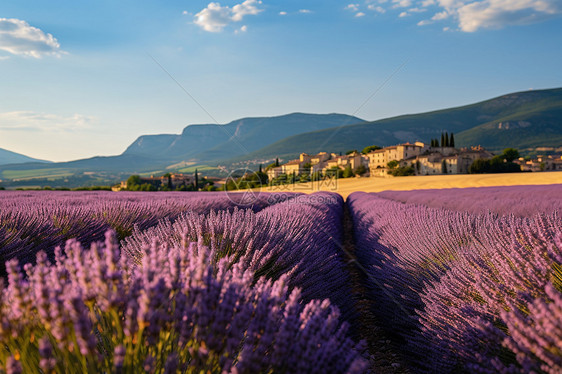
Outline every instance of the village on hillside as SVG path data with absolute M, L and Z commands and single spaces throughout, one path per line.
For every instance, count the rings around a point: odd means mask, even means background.
M 269 181 L 274 180 L 283 175 L 313 175 L 317 174 L 326 175 L 333 171 L 347 172 L 346 174 L 375 177 L 384 177 L 410 175 L 464 174 L 484 172 L 527 171 L 562 171 L 562 155 L 539 156 L 534 159 L 527 159 L 519 156 L 518 151 L 511 149 L 506 150 L 509 154 L 495 155 L 480 146 L 465 147 L 457 149 L 454 145 L 454 137 L 445 133 L 440 140 L 434 138 L 429 145 L 422 142 L 400 144 L 383 148 L 374 146 L 365 148 L 363 152 L 353 151 L 349 152 L 345 155 L 338 155 L 334 153 L 321 152 L 315 155 L 301 154 L 299 159 L 293 160 L 281 165 L 270 165 L 266 170 Z M 485 170 L 486 164 L 501 163 L 512 166 Z
M 519 152 L 512 148 L 505 149 L 502 154 L 496 155 L 479 146 L 456 148 L 453 134 L 443 133 L 440 139 L 432 139 L 429 145 L 423 142 L 405 143 L 387 147 L 369 146 L 361 151 L 353 150 L 343 154 L 323 152 L 313 155 L 301 153 L 298 159 L 282 163 L 277 159 L 263 170 L 260 165 L 259 171 L 225 179 L 213 177 L 203 177 L 196 172 L 192 174 L 168 173 L 162 176 L 152 176 L 148 177 L 132 176 L 111 189 L 115 190 L 154 191 L 158 190 L 173 191 L 185 191 L 251 188 L 267 184 L 274 185 L 299 182 L 318 181 L 325 178 L 374 177 L 387 177 L 417 175 L 442 175 L 484 173 L 562 171 L 562 155 L 558 154 L 528 158 L 520 157 Z

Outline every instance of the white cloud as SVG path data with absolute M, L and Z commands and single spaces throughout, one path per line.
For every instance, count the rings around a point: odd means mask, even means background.
M 401 12 L 399 15 L 400 18 L 406 17 L 410 15 L 409 13 L 405 12 Z
M 345 8 L 345 9 L 353 11 L 353 12 L 357 12 L 359 9 L 359 4 L 348 4 Z
M 435 5 L 435 0 L 425 0 L 421 2 L 421 6 L 423 7 L 427 7 L 433 5 Z
M 14 111 L 8 112 L 0 113 L 0 130 L 29 131 L 27 130 L 52 132 L 53 131 L 66 131 L 81 130 L 90 127 L 95 118 L 93 117 L 76 114 L 69 116 L 63 116 L 54 114 L 40 113 L 29 111 Z
M 287 12 L 286 11 L 283 11 L 279 12 L 279 15 L 283 15 L 281 16 L 287 15 Z
M 438 21 L 443 20 L 450 17 L 451 14 L 446 11 L 442 11 L 433 15 L 430 20 L 423 20 L 419 22 L 418 21 L 418 26 L 423 26 L 428 25 L 434 23 L 434 21 Z
M 393 8 L 407 8 L 412 6 L 412 0 L 393 0 Z
M 183 11 L 182 14 L 185 15 L 190 15 L 192 14 L 188 11 Z
M 195 15 L 194 23 L 196 24 L 206 31 L 211 32 L 220 32 L 232 22 L 241 22 L 246 15 L 257 15 L 264 10 L 257 7 L 262 4 L 262 1 L 256 0 L 247 0 L 242 3 L 236 5 L 231 8 L 228 6 L 222 6 L 218 3 L 213 2 L 209 3 L 207 7 Z
M 373 4 L 368 5 L 368 7 L 369 10 L 375 11 L 382 14 L 386 12 L 386 10 L 380 6 L 377 6 Z
M 451 14 L 446 11 L 441 11 L 443 12 L 436 13 L 431 19 L 436 21 L 438 20 L 442 20 L 448 18 L 450 15 Z
M 312 13 L 312 11 L 308 9 L 301 9 L 300 8 L 299 13 L 307 14 Z
M 257 6 L 262 4 L 262 1 L 256 0 L 247 0 L 242 3 L 236 5 L 232 8 L 233 14 L 232 20 L 237 21 L 241 21 L 245 15 L 256 15 L 263 11 L 263 9 L 259 9 Z
M 501 28 L 510 25 L 519 25 L 539 22 L 554 15 L 562 13 L 562 6 L 559 1 L 551 0 L 485 0 L 487 1 L 475 2 L 464 5 L 458 9 L 459 26 L 462 31 L 469 32 L 473 32 L 483 28 Z
M 437 21 L 449 18 L 455 19 L 458 24 L 460 30 L 466 32 L 474 32 L 480 29 L 497 29 L 513 25 L 521 25 L 535 23 L 562 14 L 562 5 L 560 0 L 437 0 L 437 5 L 444 9 L 437 13 L 429 20 L 422 20 L 417 24 L 421 26 L 433 23 L 430 21 Z M 426 0 L 422 2 L 422 6 L 433 5 L 433 0 Z
M 425 12 L 428 10 L 424 8 L 411 8 L 407 11 L 410 13 L 420 13 Z
M 61 51 L 59 42 L 50 34 L 46 33 L 35 27 L 30 26 L 26 21 L 15 19 L 0 18 L 0 50 L 7 52 L 13 55 L 19 55 L 37 58 L 48 55 L 60 56 L 63 52 Z
M 243 26 L 239 28 L 239 29 L 235 31 L 236 34 L 243 33 L 247 32 L 247 28 L 248 29 L 246 25 L 243 25 Z
M 361 12 L 359 12 L 355 14 L 356 15 L 354 16 L 359 18 L 365 16 L 365 13 Z

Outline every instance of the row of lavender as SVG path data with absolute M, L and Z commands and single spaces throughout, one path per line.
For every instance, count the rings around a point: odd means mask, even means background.
M 51 263 L 43 250 L 38 253 L 36 265 L 27 264 L 22 270 L 17 260 L 8 261 L 8 285 L 1 293 L 0 328 L 0 364 L 8 373 L 36 372 L 38 367 L 44 372 L 229 372 L 242 373 L 265 372 L 364 372 L 367 364 L 362 355 L 363 347 L 349 338 L 347 321 L 353 322 L 355 316 L 344 258 L 341 252 L 343 201 L 339 195 L 321 193 L 308 196 L 295 195 L 271 201 L 258 209 L 191 210 L 178 212 L 159 201 L 165 212 L 157 225 L 136 226 L 120 247 L 113 233 L 106 233 L 105 244 L 95 243 L 87 250 L 76 241 L 68 242 L 64 250 L 58 248 Z
M 507 206 L 501 198 L 503 189 L 463 191 L 458 190 L 426 192 L 418 196 L 413 193 L 391 192 L 380 194 L 353 193 L 348 200 L 355 226 L 354 230 L 359 261 L 365 272 L 371 299 L 376 300 L 372 312 L 401 344 L 414 369 L 421 372 L 536 372 L 559 373 L 562 368 L 562 219 L 551 209 L 546 209 L 548 214 L 536 215 L 536 204 L 544 207 L 543 196 L 557 197 L 548 202 L 553 206 L 561 206 L 560 185 L 547 188 L 504 188 L 503 192 L 511 203 L 523 203 L 528 209 L 519 211 L 522 217 L 506 214 L 517 209 L 517 205 Z M 442 206 L 456 200 L 455 209 L 438 209 L 386 199 L 382 196 L 421 203 L 429 196 L 431 205 Z M 479 209 L 469 209 L 469 200 L 481 205 Z M 528 196 L 534 192 L 541 195 Z
M 4 262 L 12 258 L 17 258 L 23 263 L 34 262 L 35 254 L 41 250 L 46 251 L 52 260 L 53 249 L 71 238 L 76 239 L 85 246 L 89 246 L 92 242 L 103 240 L 106 230 L 115 230 L 119 239 L 123 239 L 131 234 L 135 227 L 141 230 L 154 226 L 164 217 L 174 220 L 185 211 L 204 213 L 216 210 L 231 210 L 239 206 L 256 211 L 285 200 L 295 195 L 281 193 L 271 194 L 263 193 L 245 202 L 243 194 L 203 193 L 146 193 L 142 194 L 127 192 L 117 194 L 109 192 L 85 192 L 81 193 L 44 191 L 38 192 L 0 191 L 0 277 L 4 274 Z
M 537 214 L 550 214 L 556 212 L 562 212 L 562 184 L 557 185 L 525 185 L 505 187 L 484 187 L 422 190 L 406 191 L 385 191 L 377 194 L 382 197 L 410 204 L 420 204 L 434 208 L 441 208 L 458 211 L 463 211 L 476 214 L 490 212 L 502 215 L 514 215 L 522 217 L 530 217 Z

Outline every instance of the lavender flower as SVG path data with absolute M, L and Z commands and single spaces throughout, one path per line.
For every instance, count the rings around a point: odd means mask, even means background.
M 378 300 L 373 313 L 384 322 L 390 332 L 399 333 L 407 343 L 402 347 L 416 370 L 424 372 L 452 372 L 460 368 L 472 372 L 556 372 L 558 368 L 556 345 L 562 335 L 549 316 L 559 317 L 555 309 L 546 312 L 547 305 L 554 305 L 559 295 L 550 284 L 560 278 L 562 221 L 557 214 L 516 217 L 512 215 L 499 216 L 490 212 L 466 213 L 460 204 L 454 209 L 437 209 L 419 205 L 406 204 L 382 198 L 377 194 L 355 193 L 349 197 L 349 205 L 354 218 L 359 260 L 369 274 L 368 281 L 372 299 Z M 427 192 L 416 196 L 411 192 L 408 196 L 420 203 L 431 196 L 446 202 L 447 192 L 441 195 Z M 401 199 L 402 193 L 383 193 L 387 197 Z M 559 187 L 549 189 L 554 195 L 560 191 Z M 505 208 L 501 199 L 497 204 Z M 472 199 L 480 192 L 471 193 Z
M 242 263 L 233 261 L 234 257 L 226 256 L 216 261 L 211 249 L 195 242 L 186 246 L 172 246 L 154 240 L 150 246 L 142 249 L 142 265 L 132 270 L 123 268 L 128 262 L 121 259 L 123 255 L 116 250 L 114 234 L 108 234 L 105 243 L 95 243 L 79 257 L 75 255 L 80 246 L 75 242 L 67 243 L 64 256 L 59 250 L 56 262 L 51 265 L 40 253 L 37 265 L 26 267 L 29 278 L 25 280 L 16 261 L 9 263 L 10 275 L 8 285 L 2 292 L 2 325 L 6 332 L 20 331 L 20 334 L 2 334 L 1 344 L 11 349 L 25 347 L 26 354 L 38 356 L 37 365 L 44 370 L 94 372 L 122 371 L 173 372 L 190 367 L 205 371 L 247 372 L 252 371 L 277 371 L 296 366 L 297 371 L 330 370 L 340 361 L 339 372 L 352 371 L 361 372 L 366 369 L 366 362 L 347 335 L 347 325 L 338 322 L 339 312 L 329 301 L 305 303 L 299 299 L 300 292 L 297 288 L 289 296 L 288 275 L 282 275 L 276 280 L 259 277 Z M 0 367 L 12 370 L 18 366 L 14 359 L 0 355 Z M 306 352 L 297 352 L 280 339 L 290 337 L 296 347 L 306 347 Z M 40 310 L 45 307 L 44 294 L 49 298 L 48 313 Z M 18 300 L 18 310 L 3 301 Z M 42 336 L 39 342 L 29 339 L 29 335 Z M 311 361 L 311 357 L 325 360 L 321 362 Z M 338 337 L 325 343 L 330 336 Z M 57 365 L 58 356 L 64 360 Z

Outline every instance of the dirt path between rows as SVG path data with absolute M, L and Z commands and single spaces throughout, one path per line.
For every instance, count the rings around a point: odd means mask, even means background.
M 404 361 L 397 352 L 391 340 L 388 338 L 380 327 L 380 323 L 373 315 L 371 311 L 376 307 L 376 301 L 371 299 L 365 286 L 367 280 L 367 276 L 356 258 L 356 251 L 354 238 L 353 221 L 347 203 L 344 207 L 343 230 L 343 246 L 347 257 L 348 269 L 351 275 L 353 296 L 356 301 L 358 319 L 353 334 L 366 341 L 371 358 L 371 368 L 374 373 L 391 373 L 395 374 L 410 373 Z

